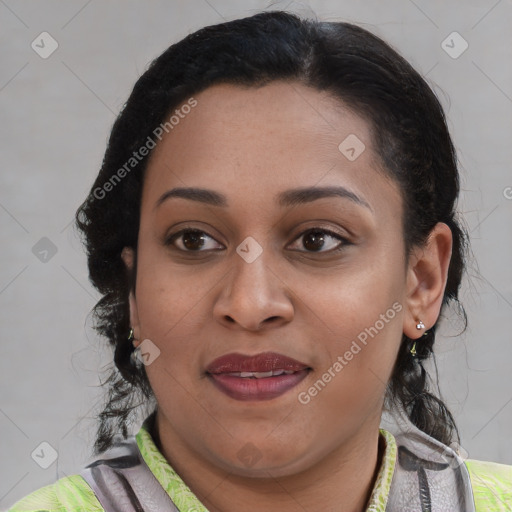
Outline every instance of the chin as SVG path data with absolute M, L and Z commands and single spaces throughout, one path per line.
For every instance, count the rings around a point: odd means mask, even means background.
M 222 456 L 217 456 L 217 461 L 228 471 L 233 474 L 244 477 L 258 478 L 281 477 L 289 476 L 307 469 L 307 464 L 305 460 L 305 454 L 309 452 L 305 447 L 303 451 L 297 450 L 297 444 L 284 445 L 281 443 L 277 446 L 270 444 L 267 439 L 265 445 L 262 449 L 263 442 L 253 442 L 249 441 L 242 445 L 235 452 L 231 452 L 232 444 L 230 447 L 229 458 L 226 458 L 227 451 L 223 452 Z

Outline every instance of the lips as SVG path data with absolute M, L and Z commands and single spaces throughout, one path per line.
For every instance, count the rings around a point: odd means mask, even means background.
M 294 387 L 306 377 L 310 369 L 306 364 L 278 353 L 266 352 L 253 356 L 245 356 L 241 354 L 234 353 L 219 357 L 209 364 L 206 369 L 206 374 L 218 389 L 232 398 L 245 401 L 268 400 L 278 397 Z

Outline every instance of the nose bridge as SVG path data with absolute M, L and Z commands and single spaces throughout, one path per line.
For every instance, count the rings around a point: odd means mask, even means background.
M 222 291 L 215 305 L 214 310 L 215 315 L 222 321 L 234 322 L 247 329 L 256 330 L 267 320 L 286 322 L 290 320 L 293 314 L 293 306 L 285 290 L 286 286 L 282 280 L 278 278 L 270 248 L 263 248 L 253 237 L 247 237 L 237 248 L 233 258 L 232 267 L 224 282 Z
M 244 301 L 250 302 L 253 307 L 263 306 L 273 294 L 272 285 L 272 281 L 275 276 L 271 269 L 272 264 L 272 260 L 269 247 L 264 248 L 251 237 L 247 237 L 237 248 L 236 251 L 237 255 L 234 257 L 233 268 L 230 285 L 230 295 L 237 297 L 237 302 L 242 305 Z

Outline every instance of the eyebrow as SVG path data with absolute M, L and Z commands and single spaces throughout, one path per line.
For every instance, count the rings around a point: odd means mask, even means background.
M 355 203 L 368 209 L 373 212 L 373 210 L 367 202 L 353 192 L 341 186 L 328 186 L 326 187 L 310 187 L 298 188 L 285 191 L 278 194 L 277 199 L 278 204 L 283 207 L 289 207 L 312 202 L 319 199 L 333 197 L 338 197 L 351 200 Z M 162 203 L 171 198 L 182 198 L 214 206 L 223 207 L 228 207 L 228 202 L 226 196 L 218 192 L 212 190 L 192 187 L 181 187 L 174 188 L 164 193 L 156 202 L 155 208 L 159 207 Z

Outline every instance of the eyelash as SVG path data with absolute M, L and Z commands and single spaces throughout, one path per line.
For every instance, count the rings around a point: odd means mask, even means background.
M 325 251 L 308 251 L 306 250 L 297 252 L 305 252 L 311 254 L 320 254 L 337 253 L 344 249 L 345 246 L 350 245 L 350 243 L 346 238 L 331 230 L 320 227 L 313 227 L 306 230 L 294 239 L 294 242 L 308 234 L 313 233 L 320 233 L 325 234 L 330 237 L 339 240 L 340 244 L 333 249 Z M 198 253 L 207 252 L 210 250 L 189 250 L 176 247 L 175 243 L 180 237 L 186 233 L 192 233 L 201 235 L 205 235 L 220 244 L 216 239 L 204 231 L 194 228 L 185 228 L 168 237 L 165 242 L 165 245 L 172 246 L 180 251 L 190 253 Z M 212 250 L 220 250 L 218 249 L 209 249 Z

